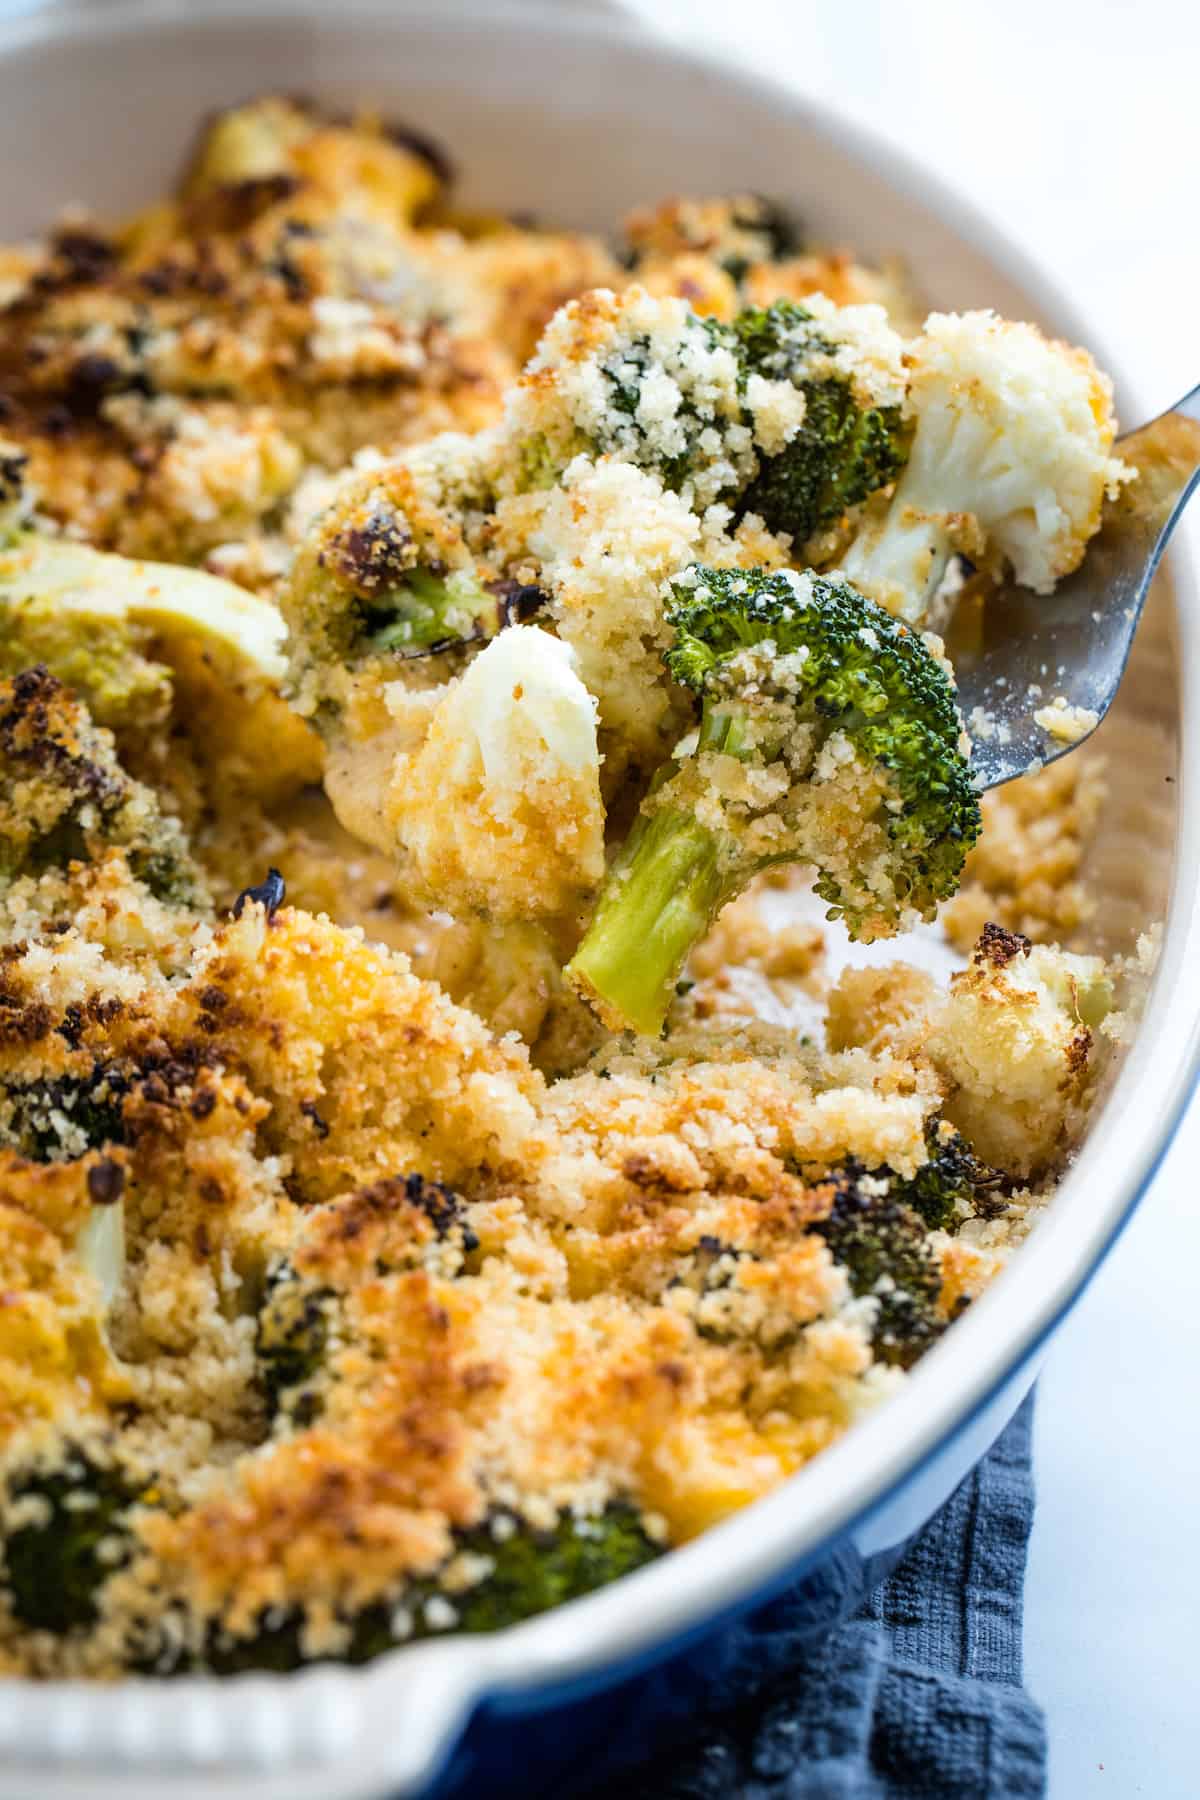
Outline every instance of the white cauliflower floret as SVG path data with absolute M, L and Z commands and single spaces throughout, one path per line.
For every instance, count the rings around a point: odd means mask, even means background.
M 1012 1175 L 1024 1177 L 1049 1167 L 1075 1137 L 1095 1071 L 1093 1033 L 1112 1004 L 1111 988 L 1102 959 L 1038 945 L 996 926 L 987 926 L 966 969 L 951 979 L 949 996 L 923 1047 L 941 1073 L 952 1085 L 943 1110 L 986 1161 Z
M 665 584 L 678 570 L 698 559 L 718 567 L 739 564 L 773 567 L 784 555 L 779 543 L 747 522 L 732 535 L 728 508 L 715 505 L 699 516 L 680 495 L 665 490 L 656 475 L 609 456 L 594 462 L 580 455 L 567 466 L 557 487 L 500 500 L 495 517 L 491 549 L 507 567 L 526 566 L 550 599 L 549 616 L 559 636 L 573 647 L 581 679 L 599 703 L 607 786 L 616 783 L 630 760 L 653 764 L 662 757 L 688 717 L 662 660 L 671 638 L 662 603 Z
M 1033 325 L 1002 321 L 989 311 L 932 315 L 913 348 L 909 404 L 917 423 L 907 465 L 888 507 L 865 525 L 844 557 L 844 571 L 853 582 L 911 624 L 921 621 L 955 550 L 997 572 L 1008 566 L 1021 584 L 1045 594 L 1078 565 L 1100 521 L 1103 500 L 1126 477 L 1123 465 L 1110 455 L 1115 431 L 1110 384 L 1085 352 L 1045 338 Z
M 603 874 L 604 811 L 600 795 L 595 703 L 576 674 L 571 648 L 536 626 L 513 626 L 493 639 L 460 679 L 442 688 L 419 747 L 396 754 L 379 813 L 388 850 L 406 856 L 429 896 L 455 913 L 482 913 L 499 920 L 574 913 Z M 413 697 L 403 692 L 396 700 L 403 709 Z

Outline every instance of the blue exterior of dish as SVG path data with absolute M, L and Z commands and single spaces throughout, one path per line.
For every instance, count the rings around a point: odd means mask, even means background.
M 464 1800 L 485 1795 L 488 1800 L 536 1800 L 576 1789 L 605 1795 L 628 1769 L 685 1738 L 693 1723 L 719 1708 L 752 1670 L 759 1679 L 787 1666 L 798 1650 L 824 1638 L 892 1571 L 910 1543 L 1004 1429 L 1033 1383 L 1041 1351 L 1013 1373 L 985 1404 L 873 1508 L 788 1570 L 771 1591 L 755 1593 L 684 1638 L 664 1643 L 640 1659 L 606 1668 L 585 1682 L 541 1687 L 482 1701 L 427 1796 L 429 1800 Z

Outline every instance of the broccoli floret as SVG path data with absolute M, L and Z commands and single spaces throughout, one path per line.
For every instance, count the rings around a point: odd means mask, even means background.
M 520 492 L 552 486 L 576 456 L 610 456 L 655 474 L 667 490 L 686 490 L 689 502 L 700 509 L 721 498 L 733 498 L 757 473 L 753 423 L 744 403 L 735 335 L 726 323 L 697 317 L 680 298 L 654 298 L 638 287 L 618 296 L 603 289 L 585 295 L 556 312 L 522 381 L 509 395 L 499 443 L 499 489 Z
M 687 954 L 723 905 L 761 870 L 778 863 L 809 862 L 818 868 L 816 891 L 859 939 L 888 935 L 916 917 L 930 918 L 957 886 L 964 859 L 980 828 L 979 804 L 960 745 L 960 726 L 948 675 L 925 643 L 844 582 L 818 576 L 692 567 L 674 582 L 666 615 L 676 635 L 665 657 L 671 672 L 702 701 L 697 731 L 677 745 L 673 762 L 660 771 L 601 892 L 590 927 L 566 974 L 612 1028 L 658 1033 Z
M 775 262 L 800 253 L 804 244 L 804 230 L 796 216 L 783 204 L 761 195 L 746 195 L 731 202 L 729 231 L 717 250 L 717 261 L 736 283 L 741 283 L 754 264 Z
M 804 394 L 806 404 L 800 428 L 777 454 L 763 457 L 760 473 L 741 497 L 739 510 L 759 515 L 771 530 L 789 533 L 798 545 L 839 521 L 847 511 L 896 478 L 907 454 L 906 431 L 899 403 L 877 404 L 870 363 L 857 366 L 854 343 L 839 336 L 835 313 L 823 321 L 798 303 L 780 300 L 765 310 L 745 310 L 733 323 L 745 382 L 757 375 L 772 381 L 788 381 Z
M 937 1306 L 942 1282 L 937 1263 L 928 1243 L 926 1225 L 920 1214 L 898 1197 L 886 1177 L 872 1176 L 861 1164 L 851 1161 L 828 1178 L 833 1200 L 830 1213 L 811 1228 L 826 1241 L 836 1262 L 845 1267 L 853 1294 L 878 1301 L 871 1337 L 877 1358 L 908 1369 L 941 1334 L 948 1322 Z
M 28 1474 L 18 1479 L 10 1490 L 9 1511 L 19 1517 L 27 1509 L 36 1516 L 9 1532 L 3 1548 L 4 1580 L 15 1616 L 27 1628 L 62 1633 L 91 1626 L 97 1618 L 99 1593 L 106 1580 L 129 1559 L 131 1540 L 127 1511 L 144 1498 L 118 1470 L 102 1465 L 78 1448 L 69 1448 L 57 1468 Z
M 916 1211 L 930 1230 L 954 1231 L 968 1217 L 993 1217 L 1004 1210 L 1006 1202 L 993 1196 L 1003 1177 L 979 1160 L 965 1139 L 950 1124 L 934 1119 L 925 1130 L 928 1159 L 911 1178 L 892 1177 L 891 1195 Z M 887 1170 L 876 1170 L 874 1175 L 888 1174 Z
M 110 846 L 123 848 L 132 874 L 156 897 L 170 904 L 189 905 L 203 902 L 204 888 L 179 821 L 163 814 L 153 791 L 130 777 L 118 761 L 111 733 L 94 725 L 86 708 L 41 664 L 0 685 L 0 780 L 5 796 L 0 803 L 0 881 L 98 858 Z
M 324 728 L 337 721 L 359 676 L 375 671 L 391 680 L 398 662 L 431 657 L 494 636 L 507 620 L 504 607 L 466 544 L 462 529 L 467 514 L 485 504 L 484 492 L 467 491 L 478 454 L 470 439 L 438 439 L 387 469 L 368 471 L 345 484 L 302 548 L 280 601 L 290 634 L 290 682 L 294 703 Z M 454 473 L 461 463 L 461 483 Z
M 682 492 L 698 511 L 715 501 L 733 503 L 801 543 L 842 519 L 848 510 L 894 479 L 904 460 L 907 435 L 901 412 L 906 386 L 902 342 L 877 306 L 838 308 L 817 296 L 808 308 L 789 301 L 743 312 L 731 323 L 695 315 L 680 299 L 656 299 L 635 288 L 620 297 L 598 291 L 556 314 L 522 385 L 510 397 L 506 423 L 508 478 L 518 491 L 551 485 L 575 455 L 610 455 L 656 474 L 666 489 Z
M 257 1321 L 256 1346 L 260 1378 L 271 1417 L 283 1411 L 298 1426 L 308 1425 L 320 1414 L 321 1398 L 308 1387 L 322 1370 L 336 1301 L 332 1288 L 304 1280 L 286 1259 L 272 1270 Z
M 318 1386 L 337 1329 L 342 1302 L 360 1279 L 374 1280 L 404 1269 L 424 1267 L 452 1280 L 480 1244 L 468 1221 L 466 1204 L 458 1193 L 415 1172 L 382 1179 L 352 1192 L 339 1202 L 312 1215 L 309 1237 L 270 1269 L 257 1321 L 256 1342 L 260 1382 L 272 1417 L 281 1414 L 301 1430 L 321 1415 L 323 1403 Z
M 361 609 L 361 643 L 370 652 L 395 652 L 404 656 L 431 654 L 487 635 L 497 616 L 496 600 L 469 570 L 452 574 L 413 566 L 402 581 L 364 600 Z
M 25 1158 L 41 1163 L 72 1160 L 87 1152 L 126 1142 L 122 1105 L 130 1083 L 121 1069 L 111 1064 L 97 1063 L 89 1073 L 26 1081 L 10 1080 L 0 1092 L 0 1137 L 14 1145 Z
M 410 1581 L 393 1599 L 367 1607 L 352 1621 L 350 1641 L 340 1660 L 361 1664 L 398 1645 L 437 1635 L 488 1632 L 509 1626 L 602 1587 L 654 1560 L 663 1550 L 648 1535 L 634 1506 L 616 1501 L 598 1516 L 582 1517 L 563 1512 L 552 1529 L 539 1532 L 509 1512 L 495 1512 L 483 1525 L 456 1533 L 450 1563 L 467 1555 L 488 1571 L 472 1586 L 447 1588 L 436 1574 Z M 302 1620 L 294 1614 L 280 1622 L 263 1626 L 251 1640 L 216 1639 L 205 1654 L 203 1665 L 221 1674 L 253 1669 L 284 1672 L 303 1664 Z
M 663 344 L 649 335 L 637 335 L 620 342 L 598 366 L 608 403 L 587 446 L 596 454 L 614 453 L 640 467 L 653 468 L 668 491 L 677 491 L 693 478 L 711 455 L 706 439 L 722 419 L 719 400 L 714 404 L 703 376 L 687 379 L 694 362 L 702 365 L 710 353 L 733 349 L 728 327 L 713 319 L 701 319 L 688 312 L 677 344 L 671 346 L 680 398 L 673 412 L 666 432 L 661 419 L 646 412 L 646 391 L 661 378 Z

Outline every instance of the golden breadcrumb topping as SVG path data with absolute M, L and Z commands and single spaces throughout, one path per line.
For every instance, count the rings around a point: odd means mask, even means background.
M 736 812 L 767 863 L 799 829 L 870 897 L 865 935 L 909 921 L 887 854 L 892 788 L 839 734 L 791 743 L 789 768 L 708 746 L 654 780 L 696 727 L 690 696 L 667 669 L 666 591 L 683 568 L 782 571 L 806 604 L 800 550 L 833 558 L 860 520 L 855 498 L 800 544 L 738 497 L 805 426 L 816 383 L 836 380 L 900 429 L 921 316 L 902 276 L 805 243 L 797 225 L 760 196 L 673 198 L 633 213 L 613 241 L 454 211 L 444 157 L 412 134 L 269 97 L 211 120 L 174 195 L 120 226 L 74 218 L 0 268 L 0 1179 L 0 1668 L 37 1677 L 293 1667 L 326 1656 L 356 1660 L 441 1631 L 494 1629 L 620 1576 L 773 1489 L 895 1391 L 1030 1231 L 1082 1131 L 1114 1023 L 1113 974 L 1082 950 L 1084 854 L 1104 796 L 1099 764 L 1071 757 L 984 800 L 984 835 L 941 919 L 963 965 L 946 982 L 904 961 L 855 963 L 807 900 L 808 872 L 774 870 L 749 885 L 690 949 L 659 1038 L 607 1028 L 562 975 L 623 832 L 681 798 L 715 829 Z M 776 301 L 805 302 L 809 390 L 770 370 L 746 378 L 716 327 Z M 1066 398 L 1104 442 L 1063 514 L 1073 555 L 1110 476 L 1106 385 L 1070 352 Z M 1000 334 L 986 317 L 935 326 L 945 362 L 963 329 Z M 1022 336 L 1024 397 L 1052 346 Z

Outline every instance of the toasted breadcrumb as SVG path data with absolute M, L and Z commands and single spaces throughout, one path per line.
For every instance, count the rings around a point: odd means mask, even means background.
M 850 309 L 863 366 L 899 401 L 899 342 L 920 318 L 902 274 L 803 245 L 779 211 L 756 197 L 673 199 L 628 219 L 623 261 L 598 239 L 453 212 L 436 151 L 372 118 L 332 119 L 295 100 L 264 99 L 213 120 L 176 196 L 116 229 L 70 220 L 43 247 L 4 255 L 0 522 L 211 568 L 270 593 L 287 577 L 290 711 L 274 677 L 249 683 L 200 636 L 111 626 L 43 601 L 0 622 L 0 1289 L 0 1669 L 40 1678 L 291 1666 L 521 1616 L 485 1604 L 506 1547 L 544 1559 L 563 1534 L 585 1564 L 611 1525 L 644 1561 L 773 1489 L 904 1384 L 907 1367 L 992 1279 L 1047 1205 L 1122 1026 L 1103 964 L 1057 948 L 1087 921 L 1082 858 L 1104 794 L 1098 764 L 1073 757 L 985 799 L 985 836 L 943 921 L 970 964 L 945 983 L 903 961 L 831 971 L 832 935 L 804 916 L 796 872 L 768 876 L 724 911 L 692 958 L 661 1041 L 608 1036 L 560 974 L 604 865 L 606 826 L 692 723 L 664 667 L 663 584 L 684 565 L 786 568 L 794 546 L 724 498 L 725 475 L 786 444 L 804 414 L 798 391 L 763 381 L 741 404 L 731 363 L 696 322 L 786 297 Z M 814 768 L 825 824 L 871 886 L 878 794 L 858 791 L 832 739 Z M 589 386 L 586 352 L 601 340 L 653 367 L 636 425 L 653 456 L 622 460 L 630 419 Z M 768 844 L 788 795 L 748 789 L 748 765 L 709 755 L 695 807 L 744 804 Z M 386 609 L 418 566 L 462 632 L 411 649 Z M 677 403 L 713 416 L 686 496 L 653 461 L 673 453 Z M 1107 449 L 1107 390 L 1088 362 L 1068 371 Z M 510 452 L 527 427 L 567 454 L 556 479 Z M 1102 457 L 1068 523 L 1097 506 Z M 542 344 L 506 416 L 501 394 Z
M 961 890 L 941 909 L 941 922 L 953 944 L 965 954 L 989 920 L 1038 942 L 1071 944 L 1094 913 L 1094 904 L 1082 880 L 1084 860 L 1101 813 L 1107 790 L 1103 759 L 1088 750 L 1055 761 L 1042 769 L 982 796 L 984 826 L 980 840 L 967 859 Z

